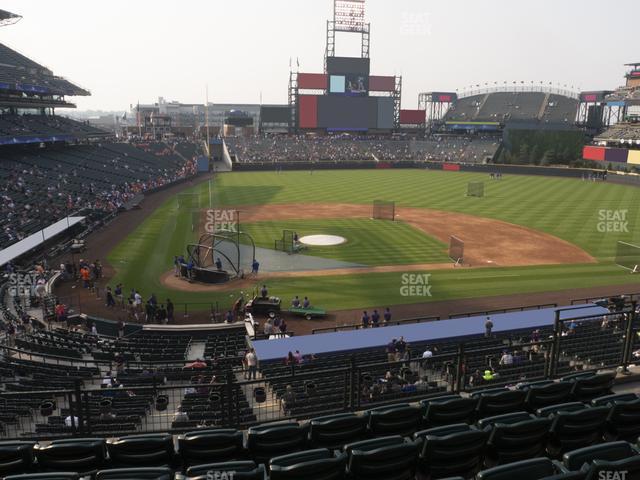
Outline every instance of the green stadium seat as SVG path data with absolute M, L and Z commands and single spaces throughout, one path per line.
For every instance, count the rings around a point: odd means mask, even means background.
M 428 428 L 463 422 L 469 424 L 473 421 L 478 401 L 476 398 L 464 398 L 458 395 L 448 395 L 424 400 L 420 402 L 423 412 L 423 425 Z
M 448 427 L 440 427 L 416 432 L 413 437 L 417 444 L 419 453 L 418 462 L 418 469 L 422 475 L 435 479 L 449 476 L 460 475 L 468 478 L 478 472 L 481 468 L 488 435 L 486 431 L 479 430 L 466 424 L 456 424 Z
M 272 458 L 269 464 L 269 476 L 270 480 L 339 480 L 345 478 L 345 470 L 347 459 L 347 455 L 337 451 L 335 455 L 327 449 L 315 449 Z
M 172 436 L 167 434 L 144 434 L 140 435 L 125 436 L 107 441 L 107 448 L 112 464 L 117 467 L 125 468 L 152 467 L 169 466 L 173 464 L 175 455 Z
M 547 453 L 552 457 L 556 457 L 568 451 L 587 446 L 592 445 L 602 440 L 608 416 L 610 412 L 610 408 L 606 407 L 594 407 L 573 411 L 560 411 L 551 415 L 552 423 L 550 430 L 550 435 L 547 447 Z
M 523 410 L 526 396 L 526 392 L 519 390 L 515 390 L 501 389 L 503 390 L 486 392 L 484 391 L 476 392 L 472 395 L 478 398 L 478 404 L 476 410 L 477 418 L 481 418 L 515 412 Z
M 250 428 L 247 432 L 247 448 L 251 457 L 258 463 L 263 463 L 267 464 L 271 458 L 285 454 L 292 453 L 305 449 L 307 445 L 308 425 L 301 425 L 296 422 L 288 422 L 284 421 L 265 424 Z
M 184 466 L 197 465 L 203 463 L 217 463 L 226 461 L 239 460 L 246 458 L 246 452 L 243 446 L 243 436 L 242 432 L 232 429 L 204 429 L 202 430 L 192 431 L 178 437 L 178 452 Z
M 13 475 L 5 477 L 4 476 L 4 480 L 80 480 L 81 476 L 75 472 L 50 472 L 48 473 L 39 473 L 29 474 Z
M 498 466 L 482 471 L 476 476 L 477 480 L 540 480 L 541 478 L 548 477 L 562 473 L 559 469 L 552 461 L 547 458 L 536 458 Z
M 415 405 L 403 404 L 397 404 L 369 410 L 364 414 L 368 417 L 368 429 L 370 434 L 374 436 L 386 436 L 395 435 L 408 436 L 414 433 L 420 426 L 422 418 L 421 408 Z
M 560 381 L 566 381 L 572 383 L 572 396 L 575 401 L 589 401 L 597 397 L 610 394 L 616 375 L 616 371 L 605 373 L 565 377 Z
M 548 418 L 540 418 L 525 412 L 509 414 L 486 418 L 479 421 L 478 426 L 489 433 L 485 458 L 485 466 L 490 467 L 519 461 L 540 456 L 544 454 L 552 421 Z
M 20 441 L 6 441 L 0 443 L 0 475 L 4 475 L 15 472 L 21 472 L 28 471 L 33 466 L 34 458 L 33 448 L 36 442 Z
M 174 476 L 173 471 L 167 467 L 150 467 L 148 468 L 132 468 L 116 469 L 102 470 L 97 473 L 95 479 L 98 480 L 173 480 Z
M 534 384 L 520 389 L 526 391 L 525 404 L 526 410 L 533 413 L 538 409 L 548 406 L 562 403 L 570 401 L 573 387 L 571 383 L 567 382 L 544 382 L 546 383 Z
M 343 450 L 349 457 L 347 470 L 349 477 L 354 480 L 412 480 L 415 476 L 417 460 L 417 444 L 400 436 L 390 436 L 344 445 Z
M 316 448 L 324 448 L 335 449 L 340 448 L 345 444 L 355 442 L 364 438 L 367 431 L 367 424 L 368 420 L 366 416 L 349 413 L 314 418 L 310 421 L 309 432 L 309 442 L 311 447 Z
M 104 467 L 106 463 L 106 457 L 105 440 L 101 438 L 76 438 L 72 439 L 55 440 L 45 446 L 37 444 L 34 448 L 34 452 L 37 459 L 39 469 L 54 471 L 73 471 L 83 473 L 95 472 L 97 470 Z

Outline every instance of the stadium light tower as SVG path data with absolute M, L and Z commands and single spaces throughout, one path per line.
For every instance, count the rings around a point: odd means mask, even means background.
M 325 57 L 325 70 L 326 68 L 326 58 L 335 56 L 335 51 L 336 33 L 340 32 L 357 34 L 361 36 L 361 58 L 369 58 L 370 36 L 370 23 L 365 22 L 365 0 L 334 0 L 334 11 L 333 20 L 327 20 L 327 33 Z
M 12 25 L 20 21 L 23 17 L 19 15 L 0 9 L 0 27 Z

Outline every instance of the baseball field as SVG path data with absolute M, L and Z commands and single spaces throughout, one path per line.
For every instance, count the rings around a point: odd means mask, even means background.
M 153 292 L 160 298 L 171 297 L 174 302 L 203 303 L 217 302 L 226 309 L 238 293 L 267 282 L 271 294 L 281 296 L 287 303 L 293 295 L 309 296 L 313 304 L 332 310 L 424 303 L 434 301 L 616 285 L 633 292 L 640 278 L 614 263 L 617 241 L 640 245 L 640 189 L 616 184 L 537 176 L 506 176 L 496 181 L 482 174 L 420 170 L 342 170 L 318 171 L 224 173 L 187 191 L 194 199 L 186 209 L 184 194 L 169 199 L 111 251 L 107 260 L 116 271 L 111 283 L 122 282 L 126 288 L 138 288 L 145 296 Z M 293 262 L 309 257 L 344 263 L 343 268 L 270 272 L 268 260 L 262 259 L 258 278 L 218 287 L 197 285 L 172 278 L 173 256 L 186 253 L 186 244 L 196 241 L 202 231 L 206 208 L 240 211 L 239 229 L 251 235 L 260 251 L 271 249 L 284 230 L 294 230 L 300 236 L 320 234 L 343 236 L 347 242 L 334 246 L 310 247 L 293 256 Z M 372 201 L 379 199 L 396 202 L 396 221 L 371 220 Z M 465 264 L 455 268 L 447 253 L 449 235 L 460 237 L 465 243 Z M 483 198 L 466 197 L 468 182 L 484 181 L 485 193 Z M 200 209 L 200 221 L 194 221 L 194 209 Z M 430 288 L 418 288 L 425 281 Z

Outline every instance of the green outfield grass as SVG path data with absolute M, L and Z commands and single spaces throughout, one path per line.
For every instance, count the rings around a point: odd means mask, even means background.
M 443 263 L 450 261 L 447 255 L 448 246 L 404 222 L 376 221 L 369 219 L 352 219 L 325 219 L 310 221 L 259 222 L 242 225 L 242 231 L 251 235 L 257 247 L 274 248 L 274 239 L 281 238 L 283 230 L 295 230 L 301 237 L 306 235 L 323 234 L 339 235 L 347 239 L 346 243 L 336 246 L 323 247 L 314 246 L 304 249 L 304 254 L 373 266 L 381 265 Z
M 213 192 L 214 207 L 271 204 L 336 203 L 370 204 L 374 199 L 393 200 L 399 205 L 453 211 L 494 218 L 540 230 L 576 244 L 598 259 L 599 264 L 490 269 L 452 269 L 431 272 L 432 297 L 405 297 L 400 293 L 401 275 L 388 273 L 315 278 L 275 279 L 269 282 L 270 291 L 285 298 L 298 294 L 312 294 L 313 303 L 331 309 L 337 309 L 532 292 L 609 285 L 625 285 L 624 290 L 640 289 L 637 278 L 612 263 L 617 240 L 640 244 L 640 188 L 568 179 L 528 176 L 506 176 L 498 182 L 480 174 L 416 170 L 355 170 L 347 171 L 283 172 L 257 172 L 221 174 L 215 181 Z M 159 276 L 171 268 L 173 256 L 184 252 L 186 244 L 197 236 L 191 231 L 192 215 L 179 210 L 177 197 L 167 201 L 109 254 L 108 261 L 118 270 L 114 282 L 123 282 L 126 288 L 139 288 L 146 294 L 154 292 L 162 298 L 168 296 L 178 302 L 219 302 L 224 306 L 228 305 L 234 292 L 211 294 L 169 291 L 160 285 Z M 627 211 L 628 232 L 599 232 L 600 210 Z M 271 246 L 286 222 L 267 222 L 246 226 L 264 246 Z M 485 180 L 485 198 L 465 198 L 467 182 Z M 430 260 L 414 260 L 422 255 L 440 255 L 437 251 L 422 253 L 418 249 L 393 263 L 434 263 Z M 361 238 L 385 235 L 384 222 L 370 222 L 371 228 L 358 233 Z M 205 182 L 192 190 L 200 195 L 200 206 L 209 205 L 209 187 Z M 331 220 L 299 222 L 301 232 L 306 222 L 311 234 Z M 420 242 L 437 242 L 405 225 L 409 239 L 418 234 Z M 348 229 L 356 224 L 352 219 L 335 220 L 335 228 Z M 348 244 L 322 255 L 343 259 L 339 250 L 351 248 Z M 381 250 L 380 255 L 392 255 Z

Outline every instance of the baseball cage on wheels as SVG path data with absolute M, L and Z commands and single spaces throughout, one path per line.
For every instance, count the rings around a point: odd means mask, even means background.
M 631 271 L 631 273 L 640 273 L 640 246 L 618 240 L 616 247 L 615 263 L 619 266 Z
M 467 191 L 467 195 L 465 196 L 472 197 L 484 197 L 484 182 L 470 182 L 469 181 Z
M 275 250 L 285 252 L 289 254 L 295 253 L 297 249 L 295 240 L 296 232 L 292 230 L 282 230 L 282 239 L 275 239 Z
M 464 241 L 454 235 L 450 236 L 449 249 L 449 255 L 450 259 L 454 262 L 454 266 L 458 266 L 463 264 L 464 260 Z
M 395 201 L 374 200 L 373 205 L 372 218 L 380 220 L 388 220 L 395 221 Z

